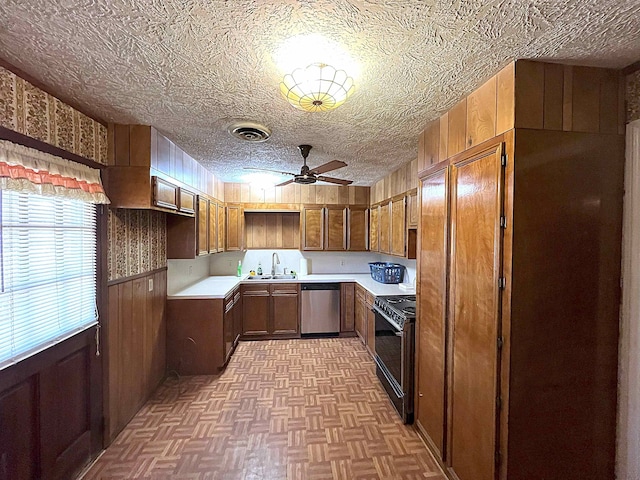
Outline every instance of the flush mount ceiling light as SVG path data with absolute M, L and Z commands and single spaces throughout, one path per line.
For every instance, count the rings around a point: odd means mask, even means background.
M 293 107 L 304 111 L 315 112 L 332 110 L 342 105 L 355 89 L 353 79 L 343 70 L 337 70 L 333 67 L 324 63 L 314 63 L 304 68 L 295 69 L 291 74 L 285 75 L 280 86 L 281 92 Z

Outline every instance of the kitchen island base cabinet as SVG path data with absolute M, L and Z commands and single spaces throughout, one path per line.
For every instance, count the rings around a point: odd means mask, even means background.
M 260 283 L 258 284 L 242 286 L 242 338 L 246 340 L 250 339 L 295 338 L 300 338 L 300 286 L 296 283 Z

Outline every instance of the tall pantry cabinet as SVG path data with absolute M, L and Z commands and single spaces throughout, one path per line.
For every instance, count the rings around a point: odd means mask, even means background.
M 620 257 L 624 143 L 618 71 L 519 61 L 507 67 L 431 125 L 423 132 L 419 161 L 421 207 L 418 263 L 419 287 L 418 293 L 416 426 L 452 480 L 597 479 L 614 478 L 617 363 L 618 308 L 620 297 Z

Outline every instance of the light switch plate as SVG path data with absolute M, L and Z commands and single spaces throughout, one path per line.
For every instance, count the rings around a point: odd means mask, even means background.
M 148 282 L 148 290 L 149 292 L 153 291 L 153 279 L 149 279 Z

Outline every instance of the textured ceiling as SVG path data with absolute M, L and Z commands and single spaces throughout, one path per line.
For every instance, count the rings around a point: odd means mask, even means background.
M 640 0 L 533 0 L 427 0 L 423 1 L 311 0 L 1 0 L 0 5 L 0 56 L 90 113 L 110 122 L 153 124 L 225 181 L 241 181 L 243 164 L 298 172 L 302 160 L 295 146 L 304 142 L 314 146 L 308 160 L 312 167 L 336 158 L 349 164 L 329 175 L 354 180 L 356 185 L 369 185 L 400 165 L 416 157 L 417 135 L 426 124 L 515 58 L 532 58 L 621 68 L 640 59 Z M 286 38 L 305 33 L 320 34 L 345 48 L 360 66 L 354 95 L 338 110 L 322 113 L 304 113 L 291 108 L 278 92 L 282 73 L 275 64 L 274 53 Z M 226 126 L 240 118 L 264 123 L 273 131 L 269 142 L 250 145 L 227 135 Z

